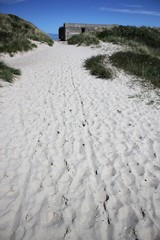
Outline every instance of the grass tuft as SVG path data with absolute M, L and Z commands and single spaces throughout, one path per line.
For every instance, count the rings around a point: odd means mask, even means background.
M 150 82 L 155 86 L 160 88 L 160 59 L 151 56 L 146 54 L 140 54 L 132 51 L 122 52 L 123 51 L 115 53 L 111 56 L 110 55 L 110 60 L 114 66 L 124 70 L 129 73 L 145 79 L 149 82 Z
M 21 75 L 21 74 L 20 70 L 9 67 L 1 61 L 0 62 L 0 79 L 1 79 L 7 82 L 12 83 L 15 76 L 16 75 Z
M 91 45 L 95 45 L 99 44 L 99 41 L 94 34 L 88 33 L 85 33 L 81 34 L 75 35 L 68 39 L 68 44 L 73 45 L 77 45 L 75 44 L 81 45 L 83 44 L 87 46 Z
M 104 61 L 106 56 L 104 55 L 96 55 L 98 56 L 94 56 L 86 60 L 85 61 L 84 66 L 88 71 L 89 69 L 91 74 L 96 76 L 100 78 L 107 79 L 111 79 L 113 75 L 111 69 L 106 67 L 104 64 Z

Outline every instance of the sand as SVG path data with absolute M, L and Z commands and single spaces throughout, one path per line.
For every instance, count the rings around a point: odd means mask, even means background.
M 0 240 L 7 240 L 156 240 L 160 240 L 160 107 L 154 100 L 158 98 L 154 90 L 146 91 L 137 83 L 133 83 L 135 78 L 126 74 L 121 71 L 117 71 L 114 80 L 102 80 L 92 76 L 83 67 L 83 63 L 86 58 L 101 53 L 111 54 L 122 48 L 111 44 L 104 44 L 98 48 L 69 46 L 65 44 L 56 42 L 52 48 L 42 44 L 36 49 L 27 53 L 18 54 L 13 57 L 3 56 L 4 61 L 11 66 L 21 69 L 22 75 L 13 84 L 0 88 L 0 224 Z

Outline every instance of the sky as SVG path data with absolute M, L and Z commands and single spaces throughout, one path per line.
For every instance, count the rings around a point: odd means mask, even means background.
M 145 26 L 160 27 L 160 0 L 109 0 L 111 1 L 103 0 L 78 0 L 80 1 L 72 0 L 0 0 L 0 12 L 8 14 L 14 14 L 32 23 L 42 30 L 48 33 L 58 33 L 58 28 L 65 23 L 80 23 L 103 24 L 117 24 L 124 25 Z

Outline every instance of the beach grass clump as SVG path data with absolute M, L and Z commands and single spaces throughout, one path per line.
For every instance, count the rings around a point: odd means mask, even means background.
M 116 67 L 124 70 L 128 73 L 133 74 L 146 80 L 151 83 L 156 87 L 160 88 L 160 59 L 157 58 L 146 54 L 143 54 L 131 51 L 127 51 L 125 52 L 122 51 L 114 53 L 110 58 L 109 58 L 112 64 Z
M 0 42 L 0 52 L 7 53 L 14 53 L 18 51 L 27 51 L 32 49 L 37 46 L 35 42 L 34 44 L 31 40 L 37 41 L 39 42 L 46 43 L 50 46 L 54 45 L 53 44 L 53 41 L 50 36 L 45 33 L 39 29 L 31 23 L 24 20 L 15 15 L 9 14 L 0 14 L 0 37 L 1 35 Z
M 124 43 L 128 40 L 130 40 L 136 42 L 142 43 L 149 47 L 160 48 L 160 29 L 156 28 L 146 27 L 126 26 L 120 26 L 122 25 L 118 26 L 117 26 L 110 29 L 105 29 L 104 31 L 97 33 L 97 37 L 102 40 L 105 41 L 113 41 L 116 43 Z
M 159 54 L 160 56 L 160 29 L 156 28 L 146 27 L 127 26 L 123 26 L 119 25 L 121 26 L 117 26 L 110 29 L 106 29 L 101 32 L 97 33 L 96 35 L 100 40 L 110 42 L 117 44 L 127 45 L 135 49 L 143 51 L 143 53 L 145 53 L 149 52 L 155 55 Z
M 90 70 L 90 73 L 93 75 L 99 77 L 97 78 L 107 79 L 111 79 L 113 75 L 111 69 L 106 66 L 105 67 L 104 61 L 106 56 L 104 55 L 96 55 L 98 56 L 94 56 L 86 60 L 85 59 L 84 67 L 88 70 Z
M 15 76 L 17 75 L 21 75 L 21 73 L 19 69 L 15 69 L 6 65 L 4 62 L 0 61 L 0 79 L 1 79 L 7 82 L 12 83 Z
M 91 45 L 97 45 L 99 44 L 99 40 L 94 34 L 90 33 L 80 33 L 82 34 L 75 35 L 68 39 L 68 44 L 73 45 L 74 45 L 78 44 L 79 46 L 82 45 L 90 46 Z

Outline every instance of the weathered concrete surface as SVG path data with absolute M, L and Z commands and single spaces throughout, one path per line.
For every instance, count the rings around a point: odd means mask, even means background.
M 63 26 L 59 28 L 59 39 L 63 41 L 65 41 L 67 40 L 74 35 L 75 35 L 86 32 L 96 32 L 101 31 L 106 28 L 112 28 L 119 25 L 111 24 L 113 25 L 105 24 L 89 24 L 73 23 L 64 23 L 64 25 Z

